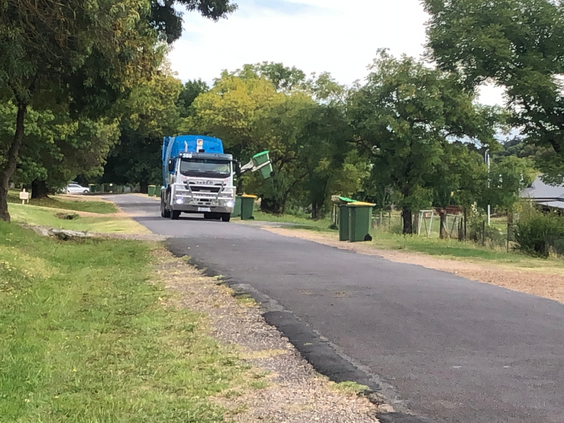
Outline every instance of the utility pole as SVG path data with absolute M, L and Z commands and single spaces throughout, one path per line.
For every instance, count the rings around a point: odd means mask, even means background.
M 488 190 L 490 187 L 490 162 L 489 149 L 486 149 L 484 156 L 485 163 L 487 164 L 488 178 Z M 487 209 L 487 223 L 489 227 L 490 225 L 490 217 L 491 215 L 490 210 L 491 212 L 490 204 L 488 204 Z

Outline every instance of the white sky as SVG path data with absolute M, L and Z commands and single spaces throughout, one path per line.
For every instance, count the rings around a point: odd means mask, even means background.
M 240 8 L 226 19 L 215 22 L 205 19 L 195 12 L 185 14 L 183 36 L 175 44 L 169 56 L 173 69 L 183 81 L 191 79 L 201 79 L 210 83 L 225 69 L 233 71 L 248 63 L 280 62 L 289 67 L 295 66 L 308 74 L 329 71 L 338 82 L 349 85 L 356 80 L 363 80 L 368 73 L 367 67 L 375 59 L 377 48 L 389 48 L 392 54 L 398 56 L 402 54 L 418 57 L 423 53 L 425 40 L 425 23 L 428 18 L 418 0 L 234 0 Z M 500 91 L 488 88 L 483 90 L 480 100 L 486 104 L 501 103 Z

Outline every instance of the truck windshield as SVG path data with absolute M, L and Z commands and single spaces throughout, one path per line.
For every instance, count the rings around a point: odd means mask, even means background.
M 228 160 L 206 159 L 198 158 L 190 158 L 192 159 L 183 158 L 181 162 L 180 171 L 182 175 L 189 176 L 225 177 L 231 176 L 231 162 Z

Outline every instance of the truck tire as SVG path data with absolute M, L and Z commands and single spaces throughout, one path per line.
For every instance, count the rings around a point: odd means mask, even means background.
M 160 207 L 161 213 L 161 217 L 166 218 L 170 218 L 170 211 L 166 209 L 166 205 L 164 200 L 162 196 L 161 197 L 161 203 Z
M 173 221 L 174 220 L 178 219 L 181 213 L 180 211 L 176 210 L 172 210 L 168 213 L 170 213 L 170 217 Z
M 231 214 L 229 213 L 222 213 L 221 218 L 222 221 L 225 222 L 229 222 L 230 220 Z

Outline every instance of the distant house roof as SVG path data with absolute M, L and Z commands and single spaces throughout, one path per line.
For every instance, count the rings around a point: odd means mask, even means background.
M 564 209 L 564 184 L 562 185 L 554 186 L 545 184 L 538 176 L 533 183 L 527 188 L 522 191 L 520 195 L 523 198 L 529 198 L 539 204 L 547 207 Z

